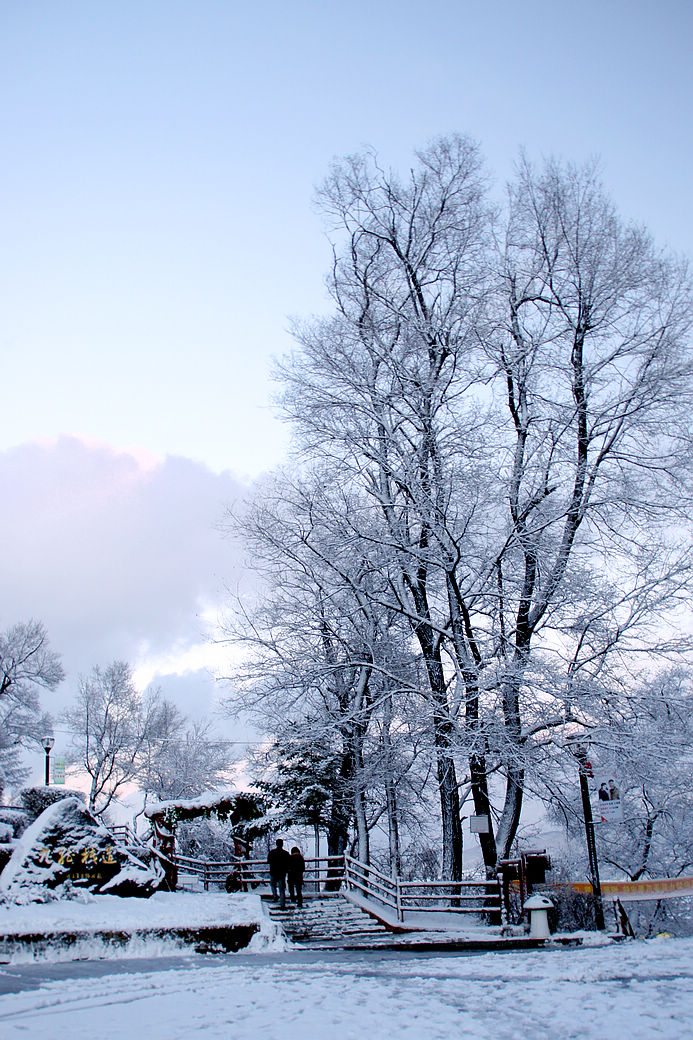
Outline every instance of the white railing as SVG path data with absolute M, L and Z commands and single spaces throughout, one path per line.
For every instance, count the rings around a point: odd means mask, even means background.
M 502 914 L 502 900 L 500 883 L 496 880 L 436 881 L 404 881 L 398 877 L 390 878 L 368 865 L 345 854 L 345 883 L 348 890 L 359 892 L 366 898 L 377 902 L 395 911 L 398 922 L 404 922 L 405 913 L 428 913 L 432 912 L 488 914 Z

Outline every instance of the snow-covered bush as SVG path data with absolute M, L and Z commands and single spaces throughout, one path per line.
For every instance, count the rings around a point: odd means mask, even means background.
M 576 892 L 567 887 L 560 886 L 548 893 L 554 905 L 553 909 L 549 911 L 549 924 L 552 932 L 570 932 L 595 929 L 594 902 L 592 895 L 580 892 Z
M 83 792 L 66 788 L 62 786 L 48 786 L 42 785 L 24 789 L 19 794 L 21 804 L 33 822 L 49 806 L 64 798 L 71 797 L 78 798 L 81 802 L 85 802 L 85 796 Z
M 24 831 L 31 821 L 28 814 L 24 811 L 15 807 L 3 806 L 0 809 L 0 823 L 8 825 L 12 828 L 12 837 L 18 837 Z

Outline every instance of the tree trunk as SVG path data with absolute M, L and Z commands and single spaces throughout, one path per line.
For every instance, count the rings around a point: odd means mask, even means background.
M 390 872 L 393 877 L 401 875 L 401 860 L 397 797 L 396 787 L 393 778 L 391 736 L 390 729 L 392 717 L 392 703 L 390 697 L 386 697 L 384 704 L 384 711 L 382 737 L 384 765 L 384 783 L 386 799 L 388 826 Z
M 340 778 L 341 782 L 333 794 L 330 817 L 327 832 L 327 849 L 329 857 L 343 856 L 348 846 L 349 826 L 351 815 L 350 797 L 348 796 L 353 778 L 353 758 L 350 753 L 342 754 L 342 759 L 340 767 Z M 342 870 L 341 866 L 335 863 L 328 866 L 328 880 L 326 884 L 326 891 L 337 891 L 341 884 Z
M 460 814 L 459 793 L 454 760 L 449 752 L 451 723 L 449 717 L 445 681 L 439 647 L 434 641 L 430 625 L 419 625 L 416 633 L 424 655 L 434 706 L 433 724 L 436 753 L 436 766 L 440 800 L 443 854 L 442 875 L 445 879 L 462 880 L 463 841 Z

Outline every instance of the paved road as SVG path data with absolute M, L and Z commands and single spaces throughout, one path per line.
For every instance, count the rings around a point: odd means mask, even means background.
M 76 979 L 102 978 L 111 975 L 152 973 L 181 969 L 197 969 L 221 965 L 258 966 L 263 965 L 272 966 L 287 963 L 298 963 L 343 966 L 370 959 L 376 964 L 385 961 L 426 960 L 443 957 L 457 958 L 479 955 L 474 951 L 436 952 L 383 951 L 379 950 L 352 952 L 294 950 L 286 953 L 264 954 L 183 954 L 179 956 L 145 957 L 138 958 L 15 965 L 0 964 L 0 995 L 23 992 L 39 988 L 46 983 Z

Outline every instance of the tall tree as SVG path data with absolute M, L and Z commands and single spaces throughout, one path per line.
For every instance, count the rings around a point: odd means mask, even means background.
M 336 163 L 320 196 L 336 240 L 330 284 L 336 313 L 297 329 L 301 352 L 283 367 L 285 411 L 295 426 L 302 451 L 329 468 L 331 485 L 361 489 L 374 507 L 352 517 L 352 547 L 360 539 L 363 555 L 377 553 L 390 588 L 367 594 L 408 620 L 427 672 L 440 794 L 445 876 L 459 877 L 462 857 L 457 756 L 465 753 L 475 810 L 494 823 L 480 842 L 489 873 L 510 850 L 519 823 L 527 770 L 551 734 L 567 724 L 588 727 L 595 684 L 624 669 L 635 652 L 680 651 L 666 623 L 691 588 L 690 540 L 683 531 L 690 502 L 691 286 L 684 263 L 657 251 L 645 231 L 620 221 L 593 168 L 548 163 L 539 170 L 522 161 L 504 213 L 493 231 L 484 204 L 478 153 L 466 140 L 453 137 L 422 151 L 406 182 L 383 170 L 371 154 Z
M 445 671 L 443 643 L 448 623 L 444 578 L 446 566 L 460 557 L 455 538 L 466 522 L 456 501 L 449 510 L 452 480 L 470 486 L 464 475 L 471 458 L 469 424 L 454 406 L 473 367 L 484 294 L 484 236 L 488 218 L 484 205 L 480 158 L 477 149 L 462 137 L 439 142 L 417 156 L 418 162 L 405 182 L 381 169 L 373 156 L 357 156 L 335 165 L 321 192 L 321 201 L 338 239 L 330 284 L 336 307 L 336 317 L 297 330 L 303 353 L 284 370 L 285 406 L 304 443 L 317 452 L 339 460 L 343 480 L 357 480 L 378 508 L 378 542 L 390 547 L 390 606 L 408 619 L 427 672 L 441 810 L 445 876 L 459 879 L 462 868 L 462 837 L 454 745 L 455 712 Z
M 57 687 L 64 676 L 59 654 L 51 649 L 44 625 L 35 619 L 12 626 L 0 635 L 0 791 L 6 782 L 15 782 L 23 779 L 26 774 L 19 759 L 19 748 L 37 743 L 53 728 L 50 717 L 42 712 L 40 700 L 41 691 L 51 691 Z
M 105 668 L 95 667 L 89 675 L 80 677 L 78 692 L 73 706 L 62 714 L 63 719 L 72 732 L 72 762 L 82 767 L 90 777 L 89 808 L 96 812 L 105 811 L 119 791 L 126 785 L 135 781 L 141 774 L 147 750 L 153 743 L 177 735 L 182 725 L 180 714 L 155 691 L 142 695 L 135 687 L 129 664 L 116 660 Z

